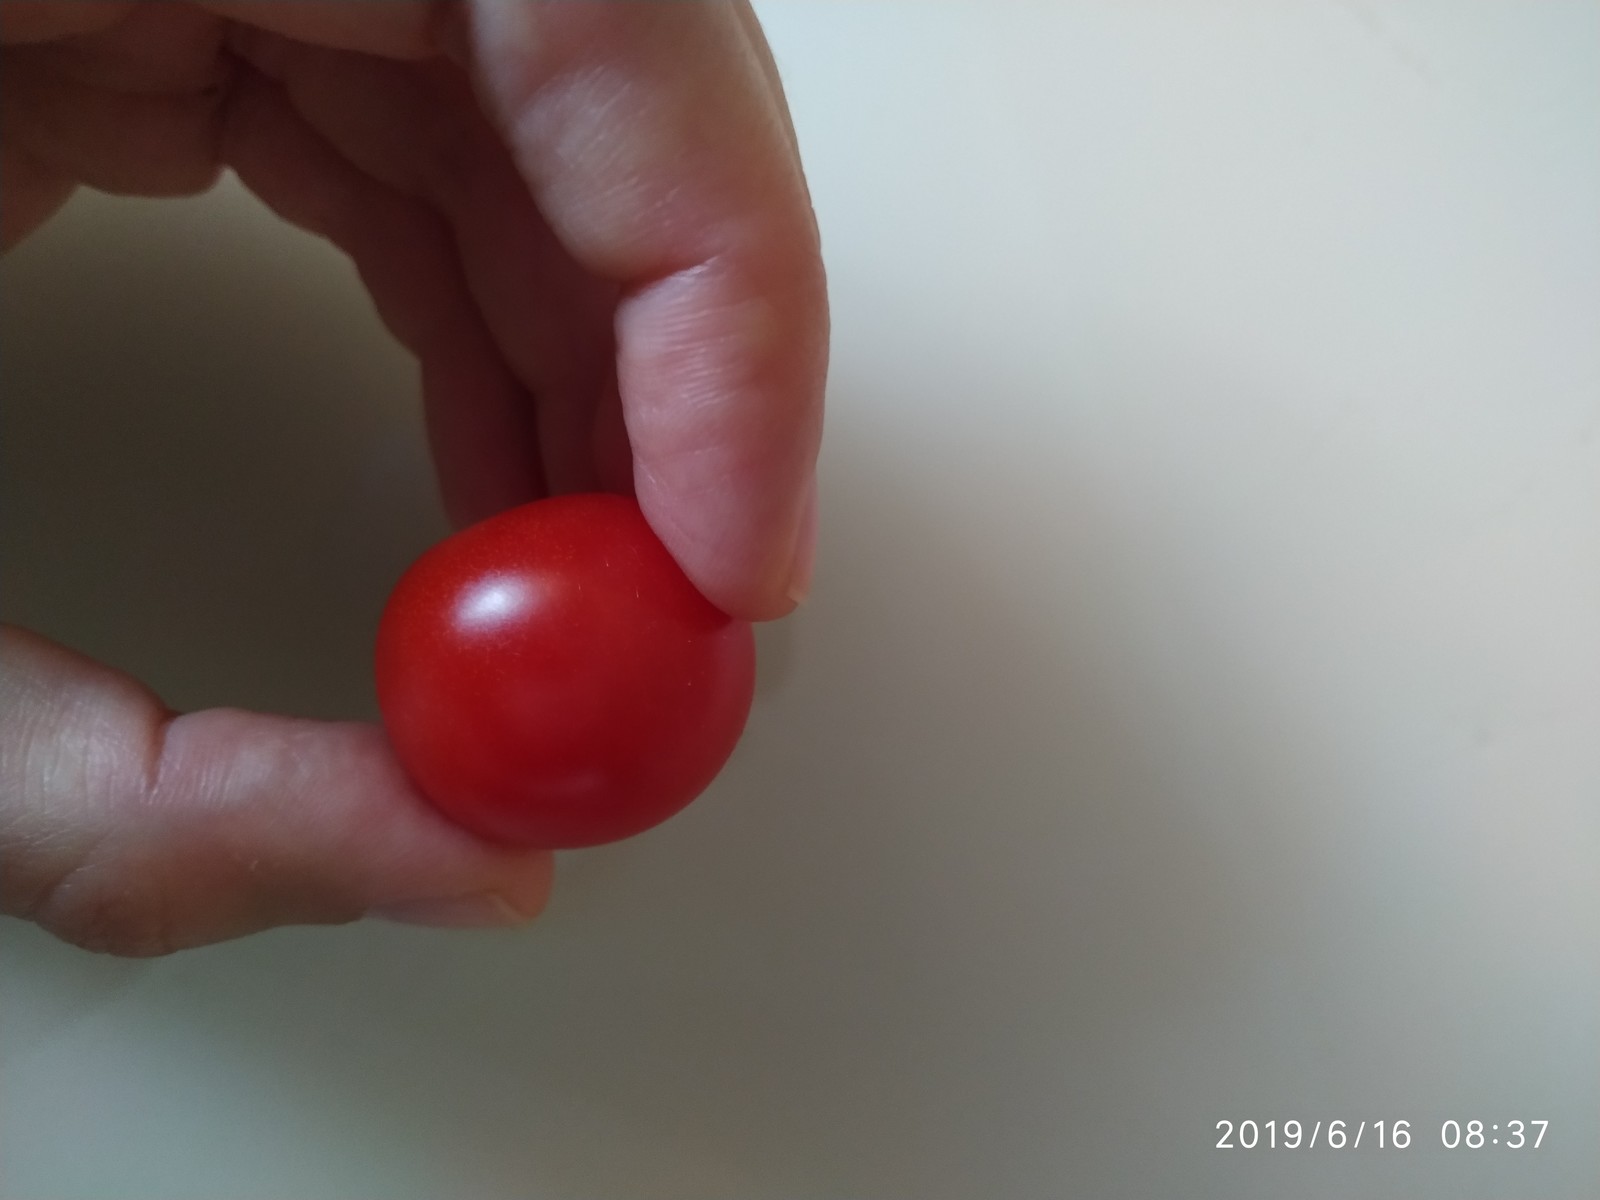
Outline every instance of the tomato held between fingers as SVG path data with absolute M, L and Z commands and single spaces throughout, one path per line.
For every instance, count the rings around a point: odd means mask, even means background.
M 377 633 L 376 678 L 380 709 L 396 755 L 418 789 L 448 817 L 486 837 L 530 846 L 568 848 L 614 841 L 640 832 L 672 816 L 706 788 L 732 752 L 745 724 L 754 688 L 754 645 L 751 627 L 722 613 L 700 594 L 657 539 L 634 500 L 588 493 L 536 501 L 469 527 L 428 550 L 401 578 L 389 600 Z

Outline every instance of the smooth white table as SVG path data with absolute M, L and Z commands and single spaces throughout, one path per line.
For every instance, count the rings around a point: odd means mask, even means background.
M 746 741 L 717 787 L 681 818 L 633 843 L 567 858 L 548 919 L 519 934 L 445 934 L 378 925 L 282 932 L 153 963 L 96 959 L 0 921 L 0 1194 L 7 1200 L 991 1200 L 1322 1197 L 1590 1200 L 1600 1192 L 1600 79 L 1600 11 L 1591 3 L 767 4 L 827 239 L 837 320 L 817 593 L 799 618 L 763 632 L 762 690 Z M 318 715 L 369 714 L 368 639 L 391 579 L 444 528 L 433 501 L 408 360 L 387 342 L 345 262 L 225 186 L 195 202 L 81 200 L 4 265 L 3 612 L 143 674 L 176 704 L 243 703 Z M 1219 1119 L 1369 1122 L 1361 1150 L 1214 1150 Z M 1443 1122 L 1549 1120 L 1540 1150 L 1441 1148 Z M 1376 1151 L 1375 1121 L 1411 1121 L 1411 1149 Z

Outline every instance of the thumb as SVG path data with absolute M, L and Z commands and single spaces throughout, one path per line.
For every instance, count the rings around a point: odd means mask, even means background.
M 27 918 L 80 947 L 122 955 L 156 955 L 287 924 L 345 922 L 370 914 L 435 925 L 506 925 L 531 919 L 543 908 L 551 885 L 551 855 L 486 844 L 437 815 L 406 781 L 378 727 L 357 723 L 328 723 L 220 709 L 173 715 L 139 682 L 29 632 L 0 627 L 0 913 Z

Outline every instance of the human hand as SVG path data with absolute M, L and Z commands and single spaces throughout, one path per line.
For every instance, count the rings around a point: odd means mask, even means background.
M 743 3 L 537 5 L 520 0 L 169 3 L 0 1 L 0 239 L 8 248 L 48 218 L 79 185 L 120 193 L 174 195 L 203 191 L 227 167 L 282 217 L 333 241 L 351 256 L 385 323 L 420 362 L 426 419 L 446 509 L 461 524 L 546 493 L 602 488 L 635 492 L 657 532 L 704 594 L 732 614 L 757 620 L 785 614 L 807 588 L 815 529 L 814 473 L 826 355 L 826 301 L 815 226 L 776 73 L 753 15 Z M 374 912 L 428 924 L 501 925 L 534 917 L 549 894 L 550 856 L 484 844 L 443 820 L 408 786 L 377 727 L 219 710 L 174 714 L 137 681 L 22 630 L 0 632 L 0 907 L 89 949 L 152 955 L 288 923 L 346 921 Z

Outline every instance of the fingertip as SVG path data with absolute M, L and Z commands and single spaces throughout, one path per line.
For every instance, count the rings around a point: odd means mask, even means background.
M 814 475 L 797 490 L 797 497 L 764 519 L 754 520 L 743 508 L 752 489 L 725 489 L 713 499 L 701 492 L 685 496 L 657 479 L 642 474 L 637 492 L 648 521 L 691 581 L 710 602 L 729 616 L 753 623 L 787 617 L 810 598 L 814 578 L 818 528 L 817 484 Z
M 817 546 L 819 513 L 816 481 L 814 477 L 808 485 L 801 503 L 800 513 L 785 591 L 785 598 L 790 603 L 790 612 L 804 603 L 809 597 L 813 582 Z

